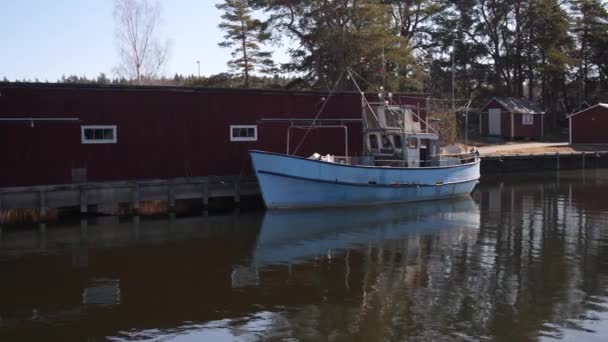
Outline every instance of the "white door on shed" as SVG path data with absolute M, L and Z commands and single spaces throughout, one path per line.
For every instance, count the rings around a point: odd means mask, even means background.
M 489 109 L 488 121 L 489 123 L 489 129 L 488 134 L 491 135 L 501 135 L 501 110 L 499 109 L 493 108 L 495 109 Z

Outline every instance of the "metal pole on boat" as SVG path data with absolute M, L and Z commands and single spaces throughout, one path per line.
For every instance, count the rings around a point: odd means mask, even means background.
M 452 75 L 451 94 L 452 110 L 455 115 L 455 45 L 456 39 L 452 39 L 452 51 L 451 55 L 452 59 L 452 64 L 451 69 Z
M 286 154 L 289 155 L 290 153 L 290 132 L 292 125 L 293 127 L 293 122 L 290 122 L 290 124 L 287 129 L 287 135 L 286 150 Z
M 465 112 L 465 147 L 468 151 L 468 108 Z
M 452 105 L 452 110 L 454 114 L 456 113 L 455 106 L 455 42 L 461 40 L 459 39 L 453 39 L 452 42 L 452 51 L 451 55 L 452 59 L 452 65 L 451 69 L 452 75 L 451 99 Z
M 469 127 L 468 122 L 468 114 L 472 100 L 469 99 L 465 108 L 465 147 L 468 152 L 468 131 Z

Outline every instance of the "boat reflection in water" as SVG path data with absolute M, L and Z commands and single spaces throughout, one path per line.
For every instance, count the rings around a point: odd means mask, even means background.
M 357 208 L 336 208 L 286 211 L 272 210 L 265 214 L 253 258 L 253 265 L 257 267 L 274 264 L 292 263 L 305 260 L 318 255 L 326 255 L 336 250 L 356 247 L 382 241 L 400 239 L 408 235 L 423 234 L 445 229 L 468 228 L 478 228 L 480 223 L 479 209 L 469 195 L 457 199 L 420 202 L 390 206 Z
M 596 196 L 608 191 L 608 176 L 604 171 L 579 173 L 540 174 L 483 179 L 471 198 L 380 207 L 294 211 L 244 212 L 234 215 L 164 219 L 138 219 L 96 218 L 73 224 L 50 224 L 35 230 L 5 228 L 0 236 L 0 341 L 169 340 L 216 341 L 301 340 L 380 341 L 391 340 L 436 341 L 553 341 L 557 338 L 566 341 L 604 340 L 608 330 L 608 204 Z

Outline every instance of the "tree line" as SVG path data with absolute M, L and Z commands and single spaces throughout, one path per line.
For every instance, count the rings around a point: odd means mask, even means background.
M 362 87 L 381 85 L 392 91 L 423 91 L 438 97 L 451 97 L 452 71 L 455 77 L 455 96 L 461 98 L 487 98 L 495 95 L 525 97 L 541 102 L 550 114 L 570 113 L 586 101 L 608 100 L 608 6 L 603 0 L 338 0 L 332 1 L 310 0 L 226 0 L 217 7 L 225 11 L 221 27 L 226 31 L 226 46 L 233 48 L 232 70 L 246 78 L 252 71 L 279 70 L 300 75 L 291 84 L 306 88 L 331 89 L 338 80 L 342 89 L 352 89 L 352 83 L 344 78 L 344 70 L 348 66 L 364 79 Z M 290 62 L 270 68 L 272 60 L 265 54 L 255 58 L 262 45 L 274 38 L 291 39 Z M 266 14 L 266 20 L 254 19 L 252 13 Z
M 230 73 L 220 73 L 208 76 L 185 75 L 177 73 L 172 77 L 158 76 L 143 83 L 144 85 L 171 86 L 209 87 L 236 88 L 242 87 L 245 81 L 242 76 Z M 84 75 L 80 76 L 76 75 L 62 75 L 62 77 L 56 80 L 56 83 L 71 84 L 119 85 L 135 85 L 139 84 L 132 79 L 121 77 L 109 77 L 105 73 L 101 73 L 96 77 L 89 78 Z M 276 74 L 271 76 L 263 75 L 251 75 L 249 81 L 250 85 L 260 88 L 267 88 L 284 89 L 291 88 L 290 83 L 296 82 L 297 78 Z M 28 83 L 33 82 L 37 83 L 42 82 L 38 79 L 25 79 L 15 79 L 14 82 Z M 10 80 L 4 77 L 0 82 L 10 83 Z M 44 82 L 49 83 L 49 81 Z
M 219 27 L 225 34 L 219 45 L 232 51 L 227 72 L 203 77 L 188 75 L 162 76 L 162 66 L 166 64 L 168 44 L 159 32 L 160 8 L 155 0 L 114 0 L 115 33 L 121 62 L 114 70 L 115 78 L 108 78 L 104 73 L 91 80 L 76 76 L 63 77 L 57 82 L 70 83 L 126 84 L 151 84 L 181 86 L 233 87 L 258 87 L 329 90 L 337 86 L 341 90 L 354 90 L 353 82 L 344 71 L 349 67 L 357 77 L 362 90 L 374 90 L 381 86 L 390 91 L 411 91 L 428 93 L 435 97 L 449 98 L 454 84 L 456 98 L 488 99 L 493 96 L 526 97 L 543 104 L 554 123 L 560 115 L 580 108 L 581 104 L 608 100 L 608 5 L 605 0 L 269 0 L 224 0 L 215 6 L 222 12 Z M 272 55 L 273 47 L 288 41 L 289 62 L 276 64 Z

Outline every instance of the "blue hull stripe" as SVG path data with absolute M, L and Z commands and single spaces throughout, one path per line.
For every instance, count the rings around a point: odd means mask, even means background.
M 394 188 L 406 188 L 429 187 L 434 187 L 455 184 L 464 183 L 478 180 L 477 178 L 455 182 L 450 182 L 435 184 L 411 184 L 401 183 L 385 184 L 363 183 L 357 183 L 338 181 L 340 180 L 332 181 L 328 180 L 318 179 L 296 176 L 275 172 L 261 170 L 257 173 L 281 177 L 289 178 L 314 182 L 321 183 L 344 185 L 363 187 L 371 187 Z

